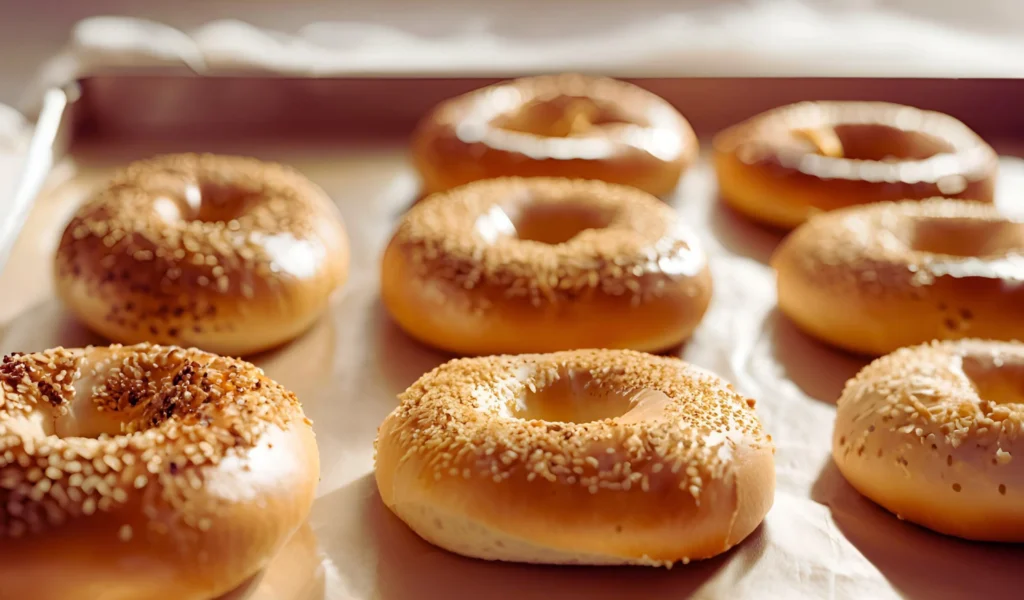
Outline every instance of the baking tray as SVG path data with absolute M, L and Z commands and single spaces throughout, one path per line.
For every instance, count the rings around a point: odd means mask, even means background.
M 0 353 L 107 343 L 81 327 L 53 298 L 50 262 L 63 227 L 76 205 L 118 165 L 159 152 L 200 151 L 244 154 L 294 165 L 326 189 L 341 209 L 352 243 L 352 272 L 343 290 L 313 329 L 287 346 L 249 358 L 298 394 L 316 429 L 322 460 L 321 489 L 308 524 L 266 570 L 228 597 L 269 599 L 570 598 L 800 598 L 976 597 L 1019 589 L 1024 548 L 961 542 L 903 523 L 856 494 L 841 478 L 828 456 L 833 406 L 844 382 L 866 363 L 804 337 L 774 310 L 774 282 L 766 261 L 782 234 L 749 223 L 717 203 L 714 176 L 707 159 L 708 137 L 721 128 L 773 106 L 805 99 L 879 99 L 945 111 L 965 121 L 1004 154 L 999 200 L 1014 202 L 1024 147 L 1024 81 L 909 79 L 634 79 L 679 107 L 701 137 L 705 153 L 668 201 L 699 231 L 709 255 L 716 288 L 711 308 L 692 339 L 674 353 L 718 373 L 759 401 L 758 411 L 777 444 L 778 492 L 768 519 L 748 540 L 722 557 L 667 570 L 632 568 L 562 568 L 490 563 L 453 556 L 418 539 L 381 505 L 372 476 L 372 443 L 379 424 L 396 403 L 396 395 L 426 371 L 451 358 L 413 342 L 391 323 L 378 299 L 378 259 L 398 219 L 420 193 L 407 159 L 406 142 L 416 121 L 439 100 L 492 82 L 485 79 L 302 79 L 247 75 L 210 77 L 150 70 L 96 75 L 47 93 L 20 193 L 35 200 L 0 279 Z

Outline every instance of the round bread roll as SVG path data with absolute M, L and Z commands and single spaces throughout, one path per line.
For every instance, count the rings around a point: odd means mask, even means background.
M 860 492 L 901 518 L 941 533 L 979 541 L 1024 542 L 1024 343 L 971 340 L 936 342 L 898 350 L 873 362 L 848 382 L 839 401 L 833 440 L 833 458 L 845 478 Z
M 0 578 L 5 598 L 102 598 L 106 600 L 207 600 L 229 591 L 263 568 L 303 523 L 311 507 L 320 472 L 315 436 L 295 396 L 247 363 L 191 349 L 145 345 L 123 347 L 116 345 L 9 355 L 0 364 Z
M 497 356 L 453 360 L 425 375 L 400 396 L 401 403 L 381 425 L 376 443 L 376 478 L 382 501 L 420 537 L 452 552 L 481 559 L 535 563 L 605 565 L 664 565 L 711 557 L 731 549 L 758 527 L 774 501 L 774 446 L 757 418 L 753 400 L 740 396 L 718 377 L 676 359 L 623 350 L 582 350 L 539 355 Z
M 817 213 L 867 203 L 942 196 L 992 203 L 999 158 L 993 149 L 963 123 L 948 115 L 896 104 L 877 102 L 803 102 L 768 111 L 723 131 L 713 138 L 714 162 L 722 200 L 753 220 L 786 229 L 793 228 Z
M 594 179 L 636 187 L 659 197 L 673 192 L 683 172 L 697 159 L 698 141 L 689 123 L 665 100 L 633 84 L 603 77 L 565 74 L 521 78 L 492 85 L 445 101 L 421 121 L 412 138 L 412 158 L 427 194 L 443 191 L 477 180 L 508 176 Z
M 999 214 L 995 206 L 947 199 L 932 199 L 856 207 L 818 215 L 790 234 L 776 250 L 770 262 L 777 274 L 778 308 L 802 330 L 832 345 L 856 353 L 878 356 L 902 347 L 939 339 L 978 337 L 1002 340 L 1024 339 L 1024 225 Z
M 422 201 L 406 214 L 384 253 L 381 275 L 381 299 L 397 323 L 410 335 L 427 344 L 461 355 L 542 352 L 588 347 L 621 348 L 656 351 L 674 347 L 690 336 L 708 307 L 712 292 L 711 277 L 701 245 L 672 208 L 638 189 L 585 180 L 504 178 L 473 183 Z
M 306 331 L 324 311 L 330 296 L 347 278 L 349 259 L 348 238 L 336 207 L 319 187 L 289 167 L 239 157 L 185 154 L 163 156 L 129 164 L 79 209 L 65 229 L 56 254 L 56 290 L 62 301 L 90 328 L 114 342 L 127 343 L 150 342 L 196 347 L 225 355 L 249 355 L 278 346 Z

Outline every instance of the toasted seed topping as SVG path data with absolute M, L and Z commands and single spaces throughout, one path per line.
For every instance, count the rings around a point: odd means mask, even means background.
M 423 154 L 451 160 L 452 139 L 479 151 L 508 153 L 530 160 L 606 160 L 623 155 L 633 160 L 692 161 L 697 153 L 697 140 L 692 128 L 679 112 L 667 101 L 636 85 L 615 79 L 574 74 L 559 74 L 517 78 L 478 89 L 442 102 L 422 121 L 413 139 L 413 147 L 431 146 L 435 151 Z
M 911 184 L 923 182 L 937 183 L 944 194 L 955 195 L 970 181 L 988 178 L 998 159 L 994 150 L 962 122 L 946 114 L 883 102 L 800 102 L 767 111 L 723 131 L 714 138 L 714 145 L 718 152 L 735 152 L 741 161 L 751 164 L 767 164 L 822 179 L 862 181 L 881 184 L 904 182 Z M 931 156 L 900 159 L 898 145 L 892 147 L 896 160 L 869 160 L 847 155 L 835 133 L 836 127 L 885 127 L 896 135 L 921 134 L 939 140 L 950 149 Z M 964 182 L 957 187 L 955 181 Z
M 906 297 L 926 303 L 933 297 L 936 282 L 968 278 L 981 278 L 1016 281 L 1024 280 L 1024 226 L 1001 215 L 995 206 L 981 203 L 935 198 L 927 200 L 872 204 L 833 211 L 816 216 L 794 232 L 779 249 L 776 257 L 796 255 L 801 276 L 820 287 L 843 293 L 867 294 L 875 298 Z M 1001 241 L 999 246 L 990 248 L 994 253 L 981 256 L 959 256 L 939 253 L 916 247 L 918 236 L 925 227 L 955 227 L 960 230 L 960 235 Z M 950 306 L 939 300 L 934 300 L 936 313 L 947 321 L 946 329 L 950 337 L 962 337 L 973 320 L 983 317 L 970 307 Z
M 394 423 L 389 430 L 408 455 L 428 456 L 427 468 L 437 480 L 447 477 L 482 478 L 499 482 L 511 478 L 583 487 L 594 493 L 601 489 L 628 490 L 635 486 L 646 491 L 652 488 L 651 475 L 663 479 L 672 477 L 672 484 L 690 494 L 699 502 L 702 490 L 710 482 L 723 479 L 731 472 L 733 451 L 738 445 L 771 446 L 771 438 L 764 432 L 753 408 L 753 401 L 743 398 L 718 378 L 678 360 L 625 350 L 580 350 L 539 355 L 495 356 L 453 360 L 431 371 L 400 395 L 400 406 L 387 418 Z M 570 373 L 582 374 L 590 390 L 658 391 L 669 399 L 660 418 L 623 421 L 611 418 L 581 423 L 518 419 L 509 411 L 529 390 L 542 389 Z
M 409 256 L 418 275 L 426 279 L 449 282 L 466 289 L 490 288 L 507 297 L 528 297 L 535 306 L 562 303 L 594 292 L 615 296 L 630 296 L 638 303 L 660 296 L 667 285 L 694 278 L 706 268 L 706 258 L 696 238 L 670 207 L 640 190 L 593 181 L 538 178 L 503 178 L 472 183 L 445 193 L 433 195 L 411 209 L 399 225 L 391 243 Z M 606 227 L 585 229 L 567 241 L 555 244 L 519 239 L 505 211 L 515 212 L 526 205 L 551 206 L 574 203 L 607 216 Z
M 85 293 L 107 306 L 105 321 L 125 331 L 146 330 L 148 340 L 189 346 L 188 340 L 212 329 L 223 333 L 241 328 L 240 315 L 222 315 L 224 302 L 233 298 L 250 303 L 258 295 L 270 294 L 276 297 L 288 293 L 297 280 L 309 280 L 309 272 L 327 270 L 327 291 L 339 284 L 345 273 L 331 262 L 339 251 L 341 225 L 333 205 L 322 190 L 298 172 L 284 166 L 241 157 L 189 154 L 174 154 L 131 163 L 79 208 L 65 229 L 56 257 L 58 281 L 72 281 L 85 287 Z
M 165 530 L 175 520 L 199 511 L 216 514 L 217 504 L 200 490 L 208 469 L 230 456 L 244 460 L 246 451 L 256 445 L 270 428 L 287 428 L 297 418 L 305 419 L 295 396 L 248 363 L 191 349 L 142 344 L 134 346 L 89 347 L 78 349 L 56 348 L 42 352 L 5 356 L 0 367 L 0 538 L 32 535 L 57 526 L 69 519 L 110 511 L 130 501 L 141 500 L 154 529 Z M 91 413 L 112 419 L 119 431 L 87 431 L 81 415 Z M 140 533 L 125 524 L 118 535 L 125 541 Z
M 966 339 L 930 343 L 898 350 L 871 363 L 847 383 L 838 404 L 840 413 L 856 410 L 856 419 L 837 432 L 838 450 L 845 455 L 862 446 L 876 447 L 889 449 L 888 460 L 893 460 L 910 470 L 924 467 L 909 462 L 900 449 L 927 447 L 949 472 L 954 472 L 962 462 L 980 474 L 991 473 L 991 490 L 1016 477 L 1020 480 L 1023 467 L 1011 460 L 1014 448 L 1019 448 L 1024 430 L 1024 396 L 1012 401 L 987 397 L 979 393 L 979 382 L 971 377 L 998 377 L 1000 369 L 1011 363 L 1024 364 L 1024 344 Z M 970 375 L 964 366 L 973 362 L 989 365 Z M 961 483 L 951 481 L 952 489 L 959 491 Z

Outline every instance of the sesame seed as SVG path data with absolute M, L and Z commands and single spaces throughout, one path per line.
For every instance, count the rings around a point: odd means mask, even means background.
M 56 253 L 55 269 L 59 277 L 81 283 L 89 295 L 107 306 L 106 323 L 122 337 L 133 337 L 141 322 L 151 324 L 142 333 L 168 338 L 181 345 L 191 345 L 197 338 L 215 345 L 220 331 L 239 329 L 252 316 L 237 310 L 216 311 L 227 302 L 241 303 L 253 297 L 255 289 L 280 287 L 276 255 L 266 242 L 281 233 L 309 242 L 317 255 L 307 254 L 297 257 L 317 266 L 325 297 L 344 280 L 347 237 L 329 198 L 319 187 L 293 168 L 248 158 L 195 154 L 171 154 L 131 163 L 114 173 L 111 179 L 78 208 L 65 229 Z M 165 195 L 168 176 L 212 183 L 208 190 L 222 190 L 225 176 L 230 178 L 231 193 L 203 192 L 197 211 L 190 209 L 171 219 L 157 210 L 154 200 Z M 237 211 L 235 218 L 206 220 L 201 214 L 212 204 L 206 198 L 214 198 L 215 210 Z M 237 280 L 247 281 L 241 293 L 236 298 L 231 289 Z M 194 327 L 199 334 L 183 339 Z
M 920 496 L 916 501 L 928 506 L 934 515 L 931 526 L 960 520 L 957 509 L 942 500 L 948 489 L 960 494 L 964 488 L 998 490 L 1001 495 L 1006 491 L 1006 476 L 1014 467 L 1006 447 L 1011 447 L 1024 429 L 1024 405 L 1014 402 L 995 402 L 986 397 L 986 377 L 1003 377 L 1009 359 L 1024 364 L 1024 343 L 968 339 L 937 341 L 901 348 L 870 363 L 848 382 L 837 404 L 837 425 L 852 439 L 877 444 L 887 448 L 892 461 L 908 477 L 925 477 L 920 473 L 941 473 L 945 492 L 926 485 L 916 486 Z M 834 447 L 833 458 L 855 486 L 860 487 L 859 475 L 891 468 L 877 463 L 853 465 L 863 459 Z M 879 492 L 873 499 L 892 510 L 893 498 Z M 994 522 L 1010 517 L 995 507 L 989 517 Z M 958 481 L 962 474 L 971 474 L 971 481 L 965 484 Z M 912 425 L 915 429 L 908 433 L 906 425 Z
M 696 299 L 688 299 L 689 304 L 704 302 L 710 290 L 705 258 L 699 241 L 668 205 L 639 190 L 595 181 L 536 178 L 501 178 L 477 182 L 432 196 L 414 206 L 401 221 L 388 248 L 398 248 L 412 260 L 415 271 L 430 280 L 445 281 L 469 290 L 486 284 L 500 290 L 509 298 L 524 298 L 536 309 L 574 301 L 582 295 L 602 294 L 610 298 L 626 296 L 631 306 L 639 306 L 671 291 L 681 298 L 690 290 Z M 563 243 L 549 244 L 520 239 L 516 233 L 500 233 L 486 244 L 480 244 L 479 224 L 493 218 L 502 198 L 530 197 L 530 207 L 584 205 L 609 219 L 603 228 L 591 228 Z M 684 263 L 694 267 L 693 275 L 668 274 L 663 266 Z M 482 314 L 493 309 L 494 305 L 479 305 L 472 310 Z M 604 256 L 617 256 L 616 262 L 604 260 Z
M 11 537 L 29 532 L 5 520 L 2 515 L 30 519 L 31 531 L 60 526 L 73 514 L 85 519 L 137 499 L 149 520 L 161 517 L 156 507 L 169 505 L 181 511 L 202 500 L 203 492 L 198 470 L 188 469 L 176 478 L 164 479 L 164 465 L 181 461 L 186 447 L 204 449 L 191 460 L 197 467 L 214 466 L 229 452 L 241 456 L 261 442 L 262 433 L 272 426 L 284 429 L 306 422 L 296 397 L 248 363 L 195 350 L 146 344 L 123 346 L 115 344 L 108 347 L 57 348 L 38 353 L 5 358 L 3 365 L 18 364 L 44 365 L 25 370 L 34 378 L 49 377 L 56 393 L 72 402 L 91 402 L 105 413 L 124 417 L 124 434 L 101 434 L 95 438 L 43 436 L 8 427 L 3 412 L 13 410 L 28 413 L 40 404 L 31 384 L 22 392 L 4 391 L 0 405 L 0 448 L 7 467 L 0 468 L 0 497 L 5 489 L 18 490 L 19 501 L 6 501 L 0 508 L 0 536 Z M 89 397 L 83 398 L 73 388 L 86 374 L 95 380 Z M 193 370 L 196 376 L 178 378 L 184 366 Z M 151 486 L 150 470 L 161 478 L 158 486 Z M 67 373 L 58 381 L 54 374 Z
M 375 439 L 375 449 L 384 442 L 395 449 L 405 465 L 411 456 L 420 456 L 424 478 L 449 477 L 452 469 L 466 459 L 479 461 L 480 469 L 462 469 L 463 478 L 497 483 L 510 480 L 582 488 L 591 494 L 663 491 L 674 487 L 691 502 L 703 495 L 706 487 L 729 481 L 733 452 L 721 451 L 729 435 L 716 442 L 713 433 L 742 432 L 743 442 L 764 450 L 774 448 L 750 404 L 721 380 L 675 359 L 625 350 L 582 350 L 547 354 L 490 356 L 452 360 L 426 374 L 399 396 L 400 402 L 379 429 L 389 437 Z M 660 418 L 627 425 L 612 419 L 582 423 L 507 418 L 489 402 L 515 404 L 531 385 L 541 393 L 554 382 L 567 380 L 571 389 L 587 387 L 586 394 L 631 393 L 644 389 L 663 394 L 666 404 Z M 679 464 L 676 475 L 666 465 Z
M 712 140 L 718 151 L 733 153 L 744 163 L 770 168 L 784 177 L 797 176 L 818 181 L 845 180 L 876 188 L 930 184 L 936 195 L 953 196 L 962 191 L 967 182 L 989 179 L 998 159 L 993 149 L 965 124 L 952 116 L 899 105 L 841 101 L 797 102 L 771 109 L 721 131 Z M 869 160 L 845 154 L 844 141 L 835 134 L 835 127 L 864 125 L 905 130 L 911 122 L 912 131 L 939 138 L 950 144 L 948 169 L 934 170 L 908 169 L 908 163 L 919 159 L 909 158 L 901 160 Z M 827 155 L 829 160 L 806 160 Z
M 929 288 L 943 273 L 931 253 L 914 250 L 910 242 L 924 223 L 946 222 L 989 227 L 1012 224 L 994 205 L 934 198 L 923 200 L 916 199 L 903 202 L 870 204 L 820 214 L 795 231 L 779 248 L 773 259 L 775 265 L 792 265 L 799 273 L 781 281 L 780 297 L 786 297 L 790 281 L 802 281 L 801 285 L 811 285 L 837 302 L 855 293 L 858 297 L 869 294 L 871 302 L 903 302 L 910 297 L 928 298 L 932 293 Z M 935 328 L 944 327 L 943 337 L 966 338 L 970 330 L 967 321 L 944 316 L 943 308 L 933 316 Z M 1000 275 L 988 261 L 976 261 L 964 267 L 973 269 L 971 275 L 999 279 Z M 896 349 L 884 341 L 879 341 L 858 349 L 866 353 L 885 354 Z M 875 326 L 867 315 L 859 317 L 858 313 L 847 316 L 860 327 L 867 328 Z M 863 280 L 865 273 L 871 273 L 878 285 L 865 286 Z M 997 311 L 985 312 L 998 322 L 1001 318 Z M 968 310 L 973 323 L 979 317 Z M 801 315 L 802 320 L 813 319 L 814 315 Z M 1011 331 L 1007 337 L 1021 337 Z M 929 336 L 917 341 L 921 343 L 929 341 Z

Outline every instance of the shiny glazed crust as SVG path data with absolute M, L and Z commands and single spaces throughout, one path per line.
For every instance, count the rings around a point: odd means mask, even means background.
M 901 518 L 945 534 L 981 541 L 1024 542 L 1024 443 L 1024 398 L 1020 393 L 1024 364 L 1024 344 L 975 340 L 932 343 L 901 349 L 870 364 L 848 383 L 838 403 L 832 454 L 838 468 L 855 489 Z M 1014 388 L 1014 403 L 1001 402 L 978 392 L 990 385 L 984 381 L 1001 378 Z
M 992 203 L 999 160 L 993 149 L 959 120 L 944 114 L 883 102 L 805 102 L 770 110 L 718 133 L 713 140 L 714 163 L 722 200 L 751 219 L 790 230 L 817 213 L 861 204 L 941 196 Z M 914 146 L 908 134 L 921 133 L 950 144 L 952 151 L 921 160 L 857 160 L 843 157 L 832 132 L 836 126 L 864 126 L 888 129 L 894 146 Z M 801 141 L 796 134 L 805 130 L 818 139 Z M 821 152 L 836 149 L 840 154 L 829 156 Z M 815 148 L 815 141 L 826 148 Z
M 423 119 L 412 137 L 412 160 L 420 174 L 425 194 L 443 191 L 477 180 L 506 176 L 596 179 L 636 187 L 659 197 L 673 192 L 682 173 L 697 159 L 698 141 L 689 123 L 667 101 L 635 85 L 613 79 L 569 74 L 521 78 L 489 86 L 445 101 Z M 588 99 L 615 120 L 563 136 L 546 135 L 533 130 L 544 126 L 526 114 L 527 127 L 512 129 L 501 126 L 502 121 L 523 119 L 523 111 L 535 103 L 549 103 L 547 112 L 571 111 L 573 99 Z M 554 116 L 572 119 L 572 114 L 559 114 Z
M 65 229 L 55 258 L 56 290 L 64 302 L 88 327 L 118 343 L 152 342 L 196 347 L 226 355 L 248 355 L 282 344 L 308 329 L 325 309 L 331 293 L 346 281 L 349 263 L 348 239 L 337 210 L 321 189 L 297 172 L 283 166 L 240 157 L 186 154 L 162 156 L 128 165 L 78 210 Z
M 295 397 L 250 364 L 193 350 L 146 345 L 123 347 L 115 345 L 7 356 L 0 366 L 0 573 L 5 597 L 49 599 L 73 598 L 203 600 L 228 592 L 262 568 L 307 518 L 318 482 L 319 464 L 314 434 Z
M 667 349 L 688 338 L 706 312 L 712 293 L 711 276 L 701 246 L 671 208 L 640 190 L 596 181 L 509 178 L 476 182 L 424 200 L 406 214 L 383 255 L 381 278 L 382 301 L 398 324 L 412 336 L 429 345 L 462 355 L 538 352 L 590 347 L 623 348 L 650 351 Z M 491 217 L 499 206 L 550 206 L 567 202 L 613 214 L 610 224 L 602 229 L 587 229 L 562 244 L 545 244 L 498 232 L 502 222 Z
M 778 307 L 802 330 L 830 344 L 860 354 L 879 356 L 902 347 L 939 339 L 974 337 L 1002 340 L 1024 339 L 1024 226 L 1004 218 L 993 205 L 945 199 L 933 199 L 848 208 L 816 216 L 790 234 L 776 250 L 770 262 L 777 274 Z M 915 240 L 927 235 L 961 243 L 997 244 L 999 252 L 991 256 L 955 256 L 914 249 Z
M 497 356 L 454 360 L 428 373 L 400 396 L 401 404 L 382 424 L 376 443 L 376 478 L 382 501 L 424 539 L 453 552 L 481 559 L 550 564 L 663 565 L 711 557 L 731 549 L 757 528 L 774 501 L 774 446 L 753 411 L 754 401 L 740 396 L 719 378 L 676 359 L 623 350 L 584 350 L 543 355 Z M 623 416 L 582 423 L 528 420 L 514 416 L 513 408 L 530 390 L 558 384 L 565 377 L 585 386 L 638 393 Z

